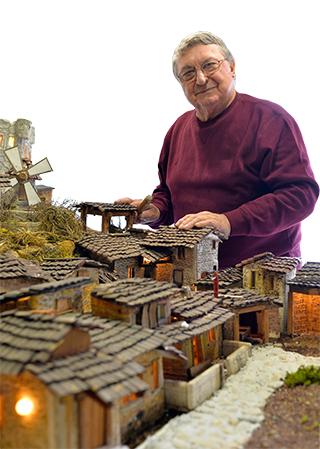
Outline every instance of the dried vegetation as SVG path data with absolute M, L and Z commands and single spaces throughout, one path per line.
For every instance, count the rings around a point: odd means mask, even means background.
M 43 203 L 29 208 L 23 221 L 14 219 L 15 215 L 12 211 L 12 208 L 2 208 L 0 224 L 0 254 L 7 252 L 18 257 L 26 259 L 36 259 L 42 262 L 44 258 L 55 257 L 72 257 L 75 246 L 74 242 L 82 237 L 85 233 L 82 229 L 80 218 L 77 215 L 75 209 L 70 200 L 66 200 L 61 204 L 51 204 Z

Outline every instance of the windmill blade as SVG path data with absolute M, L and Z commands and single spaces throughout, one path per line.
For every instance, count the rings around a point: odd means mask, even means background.
M 6 187 L 2 189 L 3 194 L 4 193 L 11 189 L 13 187 L 18 184 L 18 180 L 15 178 L 10 178 L 9 181 L 11 185 L 11 187 Z
M 44 158 L 44 159 L 40 161 L 28 169 L 27 171 L 29 175 L 30 176 L 34 176 L 40 174 L 53 171 L 52 170 L 52 168 L 47 158 Z
M 18 180 L 15 178 L 10 178 L 9 181 L 11 185 L 11 187 L 14 187 L 17 183 L 18 185 Z
M 22 185 L 24 185 L 26 195 L 28 204 L 30 205 L 34 205 L 40 202 L 41 202 L 41 200 L 35 188 L 31 183 L 30 181 L 29 181 Z
M 20 151 L 18 146 L 16 146 L 11 148 L 10 148 L 3 151 L 8 159 L 15 170 L 17 172 L 23 170 L 22 160 L 21 158 Z

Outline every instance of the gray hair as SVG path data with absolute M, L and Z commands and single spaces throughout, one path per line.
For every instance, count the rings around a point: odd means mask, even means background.
M 173 55 L 172 62 L 174 76 L 178 79 L 177 68 L 177 62 L 178 58 L 184 54 L 188 48 L 192 47 L 198 44 L 203 44 L 207 45 L 212 44 L 216 44 L 219 48 L 223 55 L 229 62 L 234 61 L 234 57 L 223 41 L 223 40 L 209 32 L 200 31 L 187 36 L 183 39 L 175 50 Z

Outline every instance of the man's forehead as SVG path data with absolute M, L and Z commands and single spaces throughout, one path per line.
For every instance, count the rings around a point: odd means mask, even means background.
M 198 44 L 186 49 L 183 55 L 180 56 L 177 60 L 177 67 L 182 68 L 186 66 L 194 66 L 194 64 L 198 64 L 203 62 L 207 59 L 213 58 L 214 59 L 220 59 L 224 57 L 218 45 L 214 44 Z

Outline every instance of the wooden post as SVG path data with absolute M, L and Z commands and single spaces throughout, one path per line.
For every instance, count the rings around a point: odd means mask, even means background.
M 294 297 L 293 292 L 289 292 L 288 295 L 288 300 L 287 319 L 287 333 L 290 335 L 294 334 L 293 333 L 293 303 Z
M 85 207 L 81 207 L 80 211 L 81 215 L 81 220 L 83 224 L 83 230 L 86 231 L 87 231 L 87 211 Z
M 112 214 L 109 212 L 103 212 L 102 217 L 102 233 L 107 233 L 109 231 L 110 221 Z

